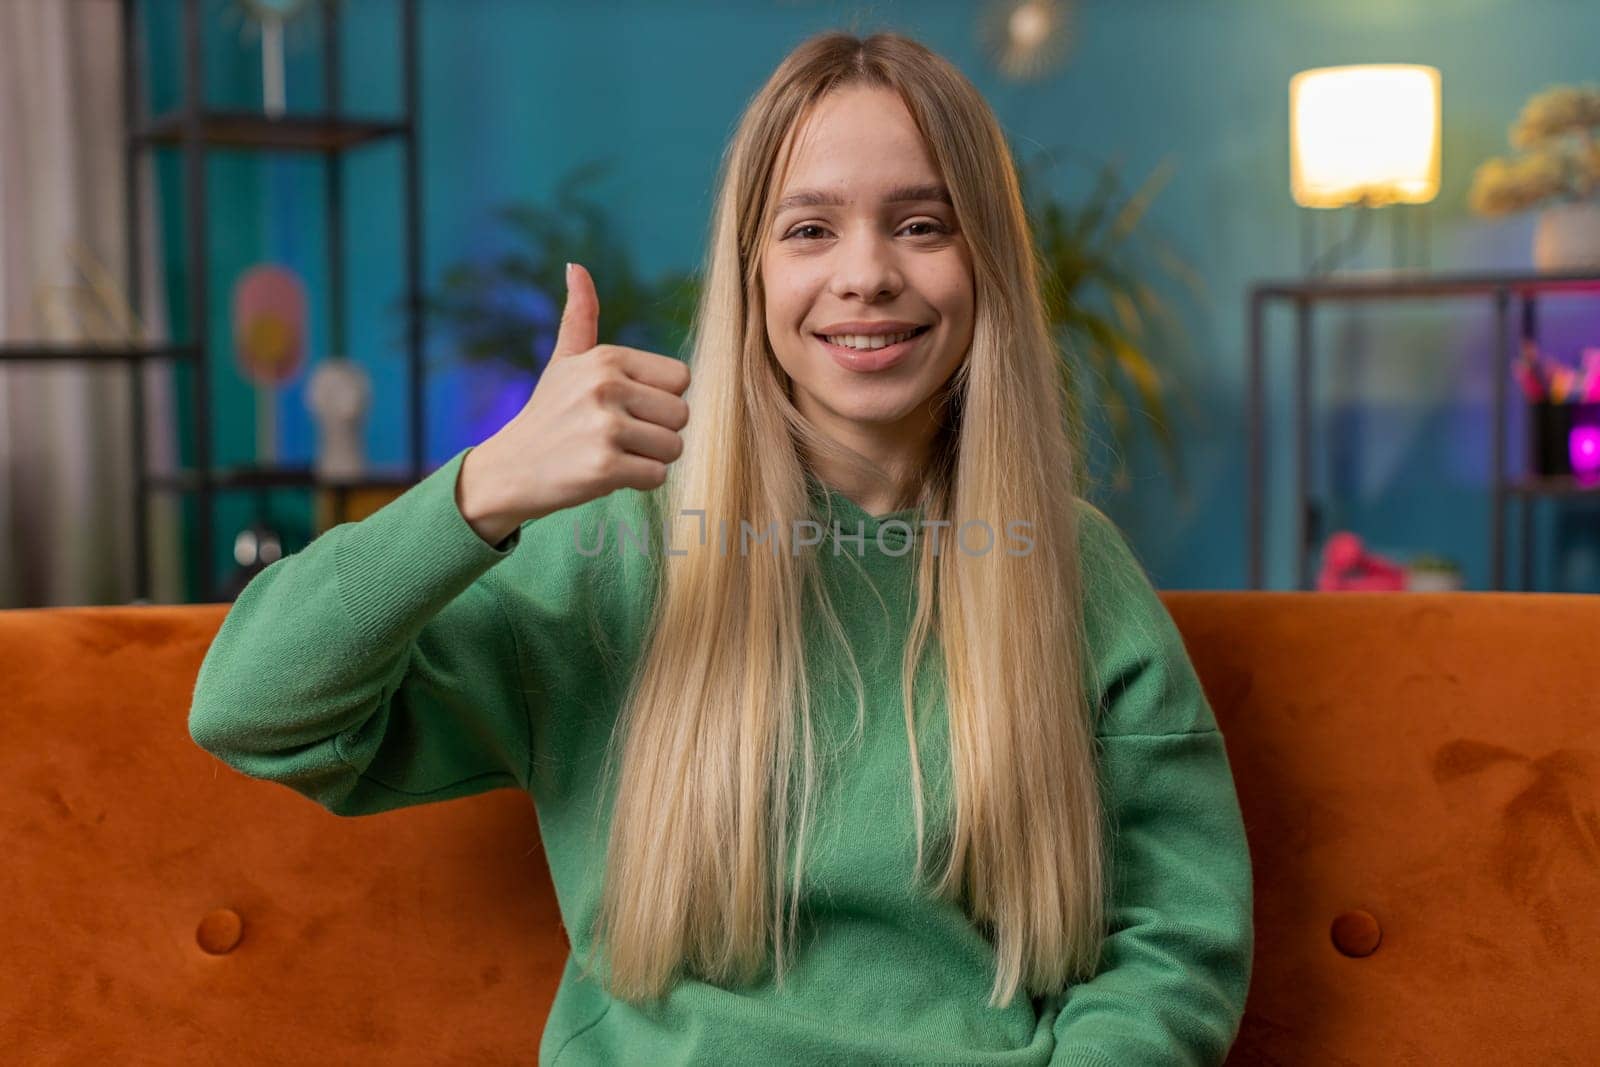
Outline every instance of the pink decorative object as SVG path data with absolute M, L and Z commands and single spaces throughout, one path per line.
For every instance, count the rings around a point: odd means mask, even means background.
M 1600 425 L 1580 424 L 1573 427 L 1569 439 L 1569 448 L 1571 465 L 1574 475 L 1581 480 L 1591 480 L 1600 477 Z
M 232 321 L 236 360 L 245 377 L 259 386 L 276 386 L 292 380 L 300 370 L 305 356 L 306 291 L 300 279 L 291 271 L 275 265 L 260 265 L 245 272 L 233 291 Z
M 1324 546 L 1322 567 L 1317 580 L 1317 588 L 1322 591 L 1402 591 L 1406 589 L 1406 573 L 1404 568 L 1383 557 L 1367 552 L 1361 539 L 1353 533 L 1341 530 L 1330 536 Z

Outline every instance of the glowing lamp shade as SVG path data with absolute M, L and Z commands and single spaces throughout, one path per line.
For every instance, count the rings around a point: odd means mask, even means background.
M 1600 425 L 1585 425 L 1581 424 L 1574 427 L 1569 438 L 1569 451 L 1571 466 L 1575 475 L 1585 481 L 1600 477 Z
M 1437 67 L 1387 64 L 1320 68 L 1299 72 L 1290 81 L 1291 189 L 1295 202 L 1303 207 L 1330 208 L 1361 202 L 1373 207 L 1397 203 L 1427 203 L 1437 195 L 1440 178 L 1440 74 Z

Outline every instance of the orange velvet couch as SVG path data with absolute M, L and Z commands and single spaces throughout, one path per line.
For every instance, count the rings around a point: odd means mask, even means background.
M 195 746 L 185 726 L 194 678 L 227 605 L 0 610 L 1 751 L 0 1063 L 535 1063 L 542 1025 L 567 951 L 528 796 L 508 790 L 358 819 L 339 819 L 281 786 L 245 778 Z M 1556 594 L 1173 592 L 1162 594 L 1184 636 L 1226 737 L 1254 856 L 1258 950 L 1246 1016 L 1230 1064 L 1577 1064 L 1600 1058 L 1600 669 L 1600 597 Z

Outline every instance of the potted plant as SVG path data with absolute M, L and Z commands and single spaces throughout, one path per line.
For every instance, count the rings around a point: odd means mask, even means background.
M 1203 296 L 1204 281 L 1161 240 L 1138 231 L 1151 203 L 1171 174 L 1170 160 L 1162 162 L 1135 190 L 1125 194 L 1116 161 L 1097 164 L 1093 188 L 1080 204 L 1068 204 L 1044 193 L 1040 173 L 1058 162 L 1052 150 L 1018 165 L 1019 179 L 1042 263 L 1044 293 L 1049 321 L 1062 340 L 1069 394 L 1076 400 L 1093 394 L 1110 422 L 1117 453 L 1114 486 L 1121 491 L 1129 486 L 1126 456 L 1134 438 L 1131 413 L 1135 408 L 1151 418 L 1158 442 L 1185 501 L 1190 493 L 1169 410 L 1169 398 L 1181 399 L 1192 414 L 1190 399 L 1177 389 L 1162 364 L 1188 348 L 1187 333 L 1151 281 L 1162 274 Z M 1082 402 L 1072 416 L 1075 430 L 1083 429 Z
M 1454 560 L 1434 553 L 1421 553 L 1413 558 L 1407 566 L 1407 589 L 1411 591 L 1433 592 L 1460 591 L 1464 585 L 1464 577 L 1460 567 Z
M 565 263 L 581 262 L 602 287 L 598 341 L 677 355 L 685 342 L 698 296 L 698 282 L 693 274 L 670 273 L 652 283 L 639 279 L 626 246 L 616 238 L 604 211 L 584 194 L 610 165 L 595 161 L 574 169 L 559 183 L 550 206 L 519 202 L 496 211 L 513 239 L 513 248 L 488 262 L 459 263 L 447 269 L 426 305 L 455 336 L 457 357 L 470 364 L 490 363 L 537 377 L 553 351 L 565 298 Z
M 1476 169 L 1468 198 L 1472 211 L 1484 216 L 1502 216 L 1542 206 L 1534 235 L 1533 257 L 1536 268 L 1545 271 L 1580 270 L 1600 267 L 1600 147 L 1596 143 L 1596 128 L 1600 126 L 1600 86 L 1554 86 L 1530 98 L 1509 131 L 1508 140 L 1522 154 L 1509 158 L 1491 157 Z

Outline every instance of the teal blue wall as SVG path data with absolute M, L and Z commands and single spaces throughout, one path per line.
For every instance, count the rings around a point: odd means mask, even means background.
M 1069 62 L 1046 82 L 1024 86 L 1001 81 L 978 50 L 971 0 L 863 4 L 423 0 L 422 147 L 425 277 L 431 285 L 447 265 L 497 248 L 493 208 L 513 200 L 544 197 L 571 166 L 600 157 L 614 161 L 602 195 L 646 276 L 699 263 L 716 164 L 740 108 L 785 52 L 808 34 L 829 27 L 903 29 L 951 59 L 977 83 L 1022 151 L 1057 145 L 1121 162 L 1134 179 L 1170 158 L 1176 169 L 1147 223 L 1206 279 L 1202 299 L 1173 290 L 1191 345 L 1180 375 L 1195 415 L 1180 426 L 1192 496 L 1186 507 L 1154 448 L 1132 451 L 1133 487 L 1102 498 L 1163 588 L 1244 585 L 1244 302 L 1250 281 L 1300 270 L 1300 214 L 1288 197 L 1287 80 L 1299 69 L 1358 61 L 1427 62 L 1443 70 L 1443 191 L 1429 210 L 1434 268 L 1527 269 L 1533 219 L 1477 220 L 1464 206 L 1472 169 L 1485 155 L 1506 153 L 1505 132 L 1527 96 L 1551 84 L 1600 80 L 1592 42 L 1600 38 L 1600 6 L 1557 0 L 1409 0 L 1083 0 Z M 1330 520 L 1400 558 L 1428 549 L 1460 559 L 1472 589 L 1488 585 L 1490 310 L 1487 301 L 1327 308 L 1318 318 L 1317 479 L 1333 493 Z M 369 439 L 375 462 L 403 458 L 400 154 L 394 147 L 369 147 L 350 157 L 351 353 L 373 367 L 379 396 Z M 311 161 L 266 162 L 219 156 L 213 166 L 213 342 L 226 353 L 229 287 L 253 260 L 280 258 L 305 273 L 320 317 L 323 271 L 321 173 Z M 347 107 L 383 114 L 400 104 L 393 0 L 348 0 L 344 36 Z M 507 416 L 505 382 L 447 370 L 430 385 L 426 456 L 432 465 L 482 437 Z M 1290 584 L 1288 371 L 1292 324 L 1286 314 L 1273 317 L 1269 586 Z M 254 47 L 212 7 L 211 102 L 241 106 L 260 102 Z M 1538 585 L 1600 587 L 1594 540 L 1559 536 L 1554 504 L 1540 512 Z M 1540 317 L 1551 349 L 1570 358 L 1600 325 L 1594 298 L 1549 298 Z M 252 438 L 250 394 L 224 364 L 212 390 L 226 418 L 217 446 L 223 462 L 246 458 Z M 315 33 L 309 22 L 294 39 L 290 108 L 317 107 L 322 99 Z M 312 441 L 296 385 L 279 409 L 286 458 L 309 458 Z M 174 84 L 172 36 L 151 43 L 159 83 Z M 173 211 L 167 210 L 169 281 L 179 292 L 181 268 Z M 1380 228 L 1357 267 L 1385 265 L 1389 234 Z M 1087 175 L 1060 169 L 1056 193 L 1083 197 Z M 1592 501 L 1559 505 L 1572 518 L 1593 522 Z M 434 334 L 431 357 L 448 359 L 446 339 Z

